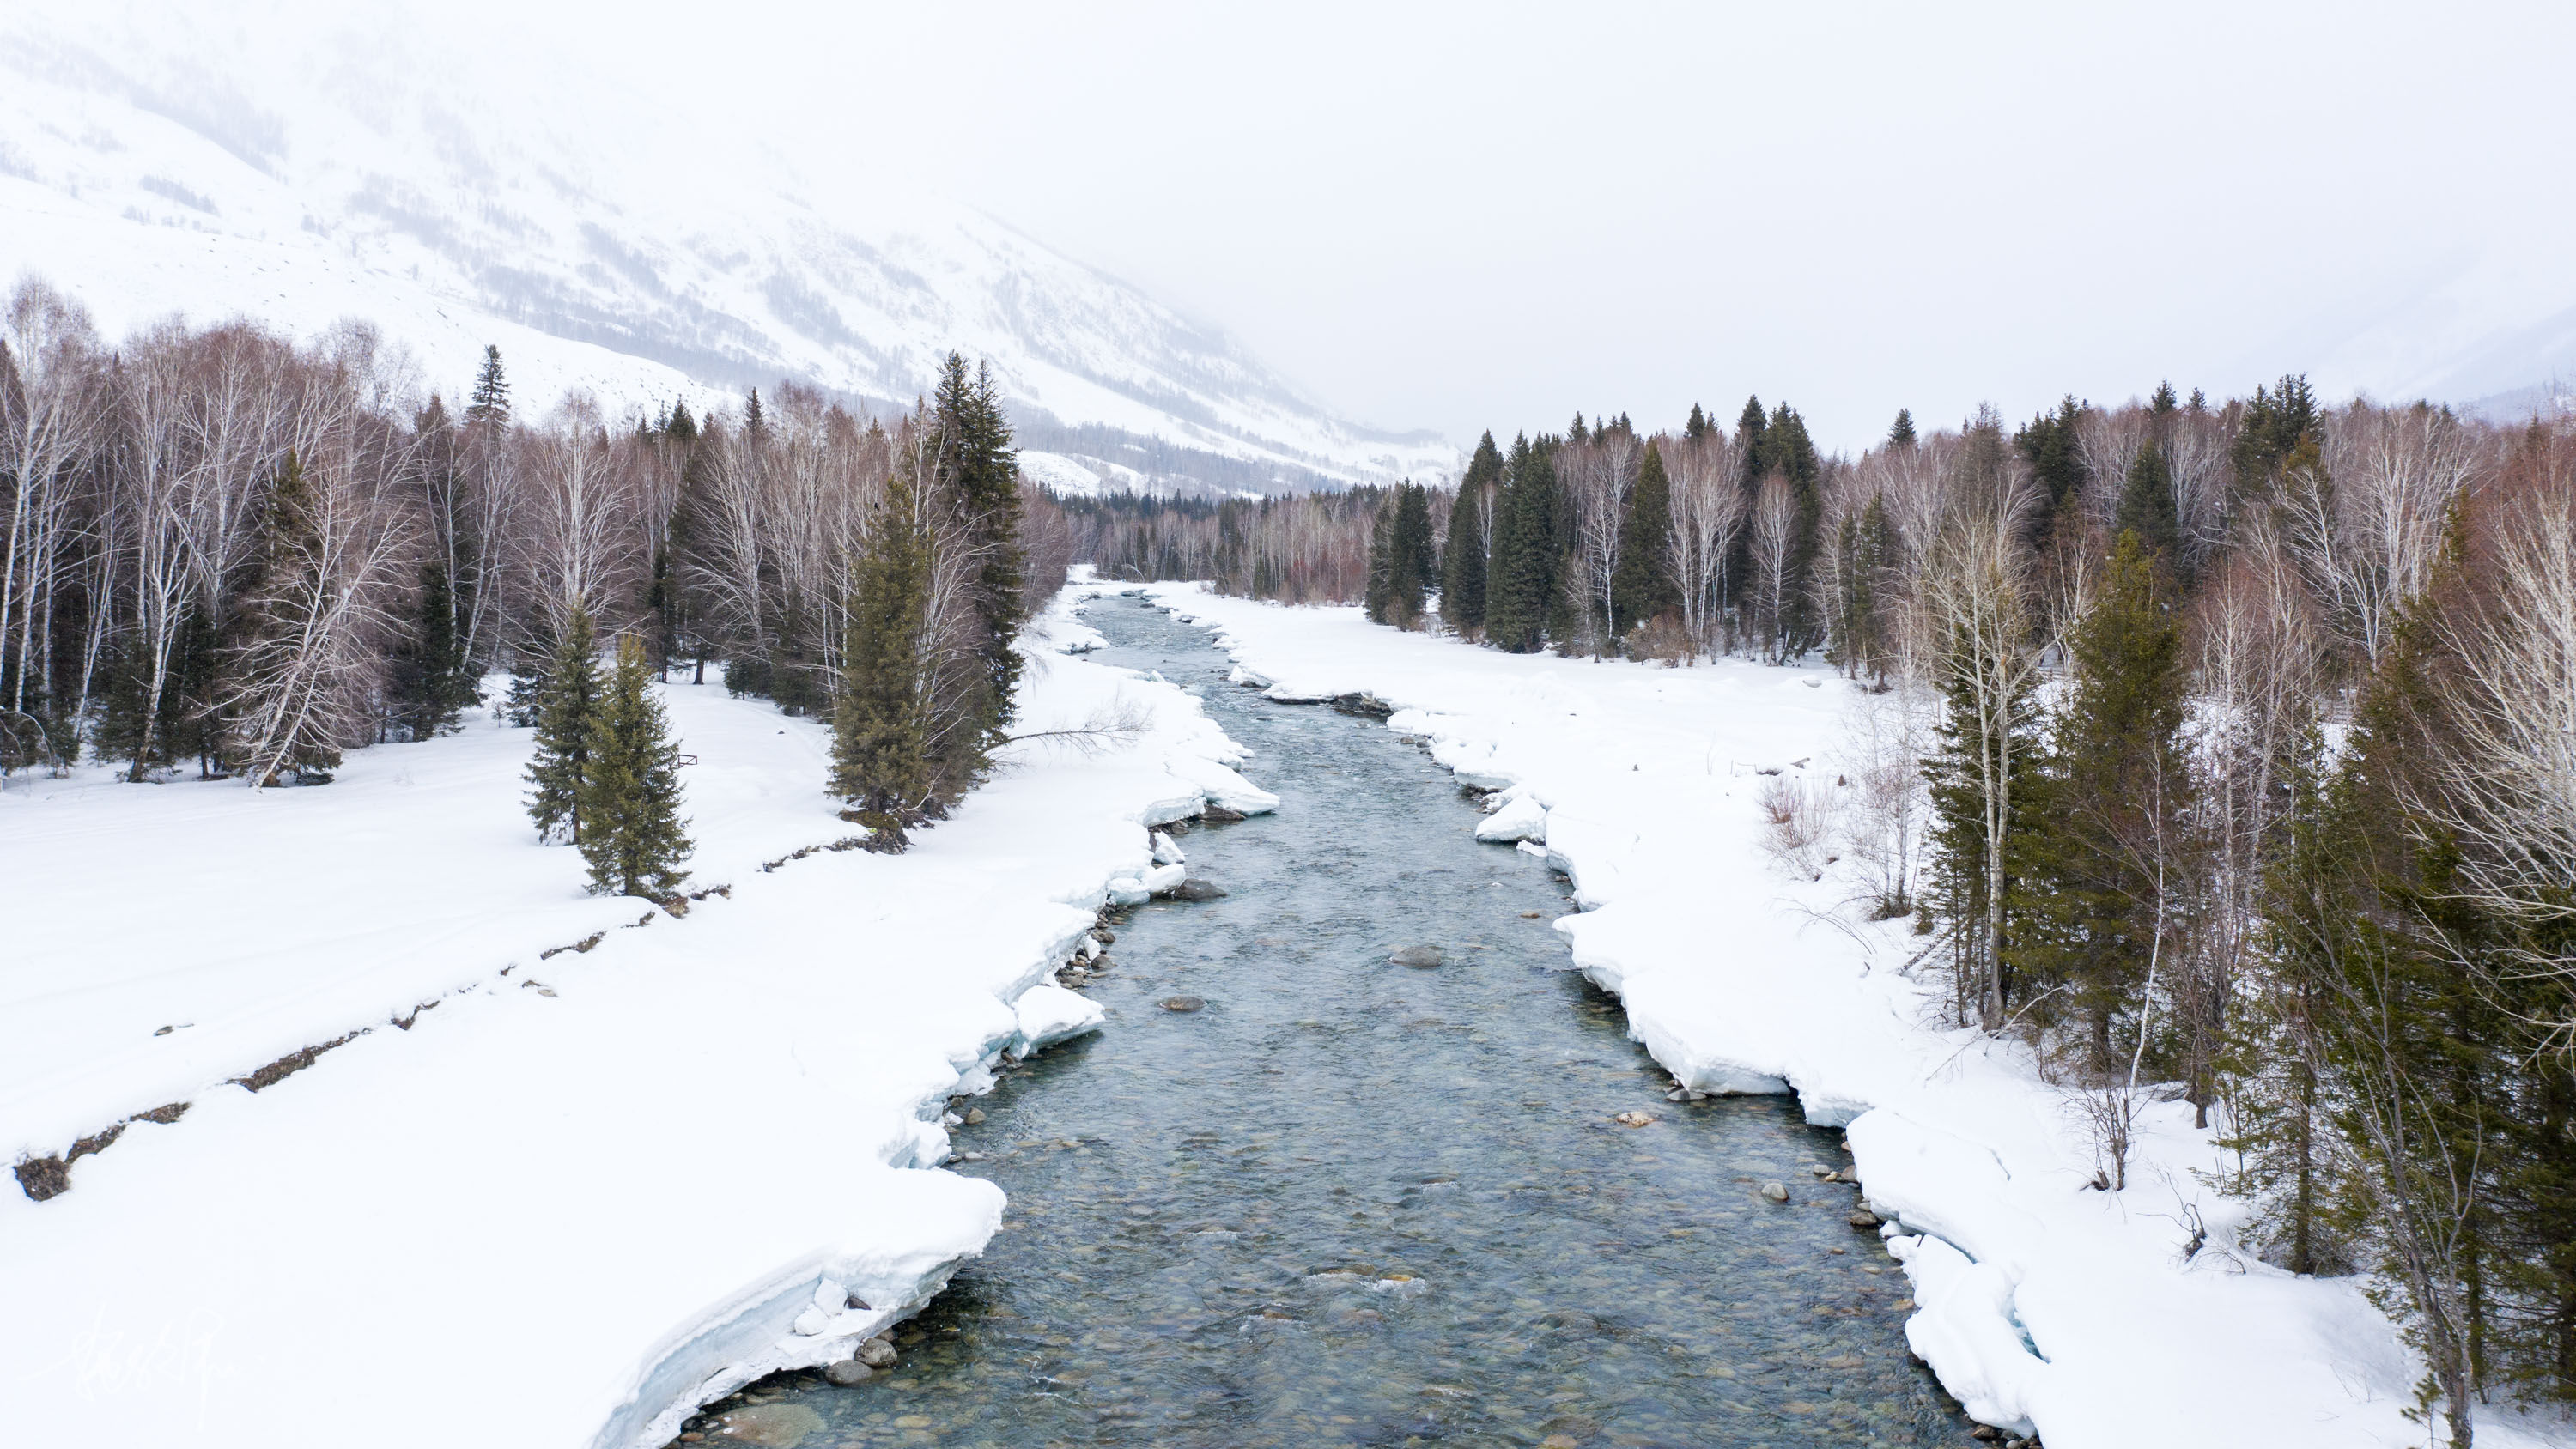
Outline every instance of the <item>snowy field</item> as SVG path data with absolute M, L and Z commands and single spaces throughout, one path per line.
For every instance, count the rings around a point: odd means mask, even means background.
M 949 1098 L 984 1087 L 996 1062 L 1098 1024 L 1097 1008 L 1049 983 L 1115 882 L 1150 874 L 1149 822 L 1194 812 L 1212 795 L 1244 810 L 1265 801 L 1226 766 L 1236 751 L 1180 690 L 1034 644 L 1021 729 L 1079 726 L 1123 702 L 1149 713 L 1145 736 L 1105 755 L 1016 746 L 1004 771 L 901 857 L 823 850 L 763 871 L 763 862 L 848 835 L 821 795 L 826 730 L 713 688 L 670 687 L 702 887 L 724 885 L 676 919 L 637 901 L 586 898 L 575 852 L 536 846 L 519 801 L 529 734 L 479 718 L 459 737 L 359 751 L 330 787 L 258 793 L 234 785 L 19 781 L 0 800 L 0 878 L 10 881 L 0 982 L 0 1129 L 20 1153 L 49 1154 L 131 1112 L 186 1102 L 175 1123 L 141 1122 L 70 1169 L 70 1190 L 45 1202 L 0 1192 L 0 1398 L 14 1441 L 111 1446 L 659 1445 L 687 1408 L 774 1368 L 829 1362 L 927 1298 L 1001 1223 L 999 1190 L 943 1171 Z M 229 1082 L 297 1047 L 364 1033 L 256 1094 Z M 1060 612 L 1048 621 L 1059 645 L 1088 632 Z M 604 930 L 593 950 L 540 955 Z
M 2175 1445 L 2421 1446 L 2428 1431 L 2405 1418 L 2419 1370 L 2386 1321 L 2351 1282 L 2293 1278 L 2235 1248 L 2242 1210 L 2194 1175 L 2219 1167 L 2219 1153 L 2180 1102 L 2158 1105 L 2141 1125 L 2125 1191 L 2092 1190 L 2098 1159 L 2090 1131 L 2065 1094 L 2039 1080 L 2025 1049 L 1941 1027 L 1937 987 L 1904 969 L 1923 944 L 1906 922 L 1866 923 L 1846 864 L 1811 883 L 1773 866 L 1763 850 L 1762 786 L 1834 789 L 1861 692 L 1827 670 L 1725 662 L 1680 670 L 1506 654 L 1366 624 L 1356 609 L 1282 608 L 1166 585 L 1152 592 L 1221 636 L 1245 683 L 1288 701 L 1364 693 L 1397 707 L 1389 727 L 1420 738 L 1466 783 L 1506 787 L 1478 833 L 1543 855 L 1572 879 L 1582 911 L 1560 922 L 1584 971 L 1623 998 L 1634 1032 L 1675 1077 L 1704 1091 L 1796 1092 L 1813 1122 L 1846 1126 L 1867 1197 L 1893 1223 L 1883 1232 L 1915 1285 L 1908 1339 L 1976 1418 L 2041 1437 L 2053 1449 L 2169 1449 Z M 2519 1424 L 2481 1424 L 2482 1446 L 2552 1443 Z

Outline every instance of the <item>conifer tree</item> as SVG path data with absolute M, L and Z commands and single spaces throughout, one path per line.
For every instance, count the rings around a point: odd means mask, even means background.
M 1657 444 L 1650 439 L 1629 497 L 1611 589 L 1613 634 L 1621 634 L 1666 612 L 1678 612 L 1681 602 L 1670 564 L 1670 481 Z
M 984 667 L 984 692 L 977 714 L 978 729 L 958 742 L 974 759 L 959 761 L 958 776 L 973 774 L 986 752 L 1002 739 L 1022 664 L 1014 642 L 1024 620 L 1023 559 L 1018 535 L 1022 512 L 1012 432 L 988 365 L 970 372 L 962 355 L 953 352 L 946 358 L 933 401 L 939 434 L 941 475 L 952 496 L 947 503 L 965 531 L 968 546 L 981 561 L 972 594 L 981 630 L 976 652 Z
M 505 377 L 498 345 L 487 345 L 486 354 L 470 397 L 465 419 L 468 424 L 496 428 L 509 422 L 511 417 L 510 389 Z
M 1764 445 L 1768 416 L 1756 395 L 1749 397 L 1739 417 L 1737 438 L 1741 458 L 1739 482 L 1749 499 L 1758 493 L 1762 482 L 1772 468 L 1772 460 Z
M 1372 621 L 1409 629 L 1420 629 L 1425 612 L 1427 585 L 1436 573 L 1426 490 L 1407 481 L 1390 492 L 1381 506 L 1371 538 L 1371 574 L 1366 602 L 1366 614 Z
M 388 713 L 409 739 L 422 740 L 453 730 L 464 707 L 474 702 L 478 692 L 456 625 L 454 599 L 444 561 L 432 560 L 423 570 L 420 598 L 411 635 L 396 650 L 387 684 Z
M 1698 403 L 1694 401 L 1685 424 L 1684 435 L 1686 440 L 1697 441 L 1707 436 L 1711 425 L 1706 414 Z
M 1491 643 L 1510 652 L 1534 652 L 1543 645 L 1548 614 L 1558 590 L 1557 501 L 1553 462 L 1545 449 L 1517 436 L 1507 467 L 1508 479 L 1499 508 L 1487 601 L 1487 634 Z
M 616 663 L 591 719 L 578 795 L 579 847 L 588 865 L 593 893 L 662 898 L 672 895 L 685 878 L 685 864 L 692 849 L 679 813 L 678 753 L 662 703 L 651 691 L 653 668 L 640 642 L 630 634 L 618 640 Z
M 2037 414 L 2031 423 L 2016 431 L 2012 442 L 2029 464 L 2040 494 L 2033 516 L 2033 537 L 2047 538 L 2058 511 L 2081 489 L 2086 476 L 2076 428 L 2082 407 L 2071 394 L 2064 397 L 2054 411 Z
M 1913 447 L 1917 440 L 1916 429 L 1909 409 L 1900 408 L 1891 427 L 1888 439 L 1889 446 L 1899 448 Z
M 1499 506 L 1499 488 L 1505 472 L 1504 461 L 1489 431 L 1483 435 L 1466 469 L 1452 513 L 1444 562 L 1441 608 L 1444 620 L 1455 633 L 1471 638 L 1481 632 L 1486 621 L 1489 568 L 1487 509 Z
M 934 794 L 933 744 L 923 639 L 930 548 L 909 478 L 900 472 L 889 480 L 854 580 L 839 694 L 836 698 L 830 791 L 849 804 L 848 818 L 870 828 L 870 848 L 891 853 L 904 849 L 907 830 L 925 816 Z
M 2180 569 L 2180 538 L 2170 470 L 2160 447 L 2152 441 L 2142 447 L 2128 471 L 2114 524 L 2115 530 L 2133 532 L 2150 556 L 2164 560 L 2169 568 Z
M 535 750 L 526 777 L 534 788 L 526 803 L 542 839 L 555 843 L 580 843 L 582 836 L 582 791 L 601 689 L 593 624 L 586 608 L 576 601 L 567 607 L 537 700 Z
M 2071 638 L 2071 688 L 2054 730 L 2040 828 L 2029 836 L 2030 927 L 2013 952 L 2016 971 L 2034 992 L 2056 989 L 2083 1024 L 2095 1072 L 2109 1072 L 2138 1032 L 2151 971 L 2173 971 L 2172 944 L 2180 932 L 2189 859 L 2191 786 L 2181 742 L 2185 682 L 2178 625 L 2157 597 L 2152 556 L 2133 532 L 2118 536 L 2094 602 Z

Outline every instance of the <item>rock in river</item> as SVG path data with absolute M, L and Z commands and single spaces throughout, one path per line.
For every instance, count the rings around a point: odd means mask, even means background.
M 1164 999 L 1160 1004 L 1163 1009 L 1174 1012 L 1195 1012 L 1201 1010 L 1205 1004 L 1203 999 L 1193 996 L 1181 995 Z
M 1170 898 L 1190 902 L 1202 902 L 1223 897 L 1229 894 L 1224 888 L 1204 879 L 1189 879 L 1172 888 L 1168 893 Z
M 754 1405 L 725 1414 L 714 1427 L 717 1437 L 737 1443 L 757 1445 L 765 1449 L 797 1449 L 809 1436 L 825 1427 L 824 1419 L 814 1410 L 797 1403 L 768 1403 Z
M 1764 1182 L 1760 1189 L 1760 1196 L 1774 1203 L 1784 1203 L 1788 1201 L 1789 1195 L 1784 1185 L 1778 1181 Z
M 852 1387 L 874 1376 L 874 1371 L 870 1366 L 855 1359 L 832 1363 L 823 1369 L 823 1376 L 835 1386 Z
M 1422 944 L 1405 947 L 1393 953 L 1389 959 L 1394 964 L 1410 967 L 1431 968 L 1440 966 L 1443 962 L 1444 954 L 1441 948 L 1435 945 Z

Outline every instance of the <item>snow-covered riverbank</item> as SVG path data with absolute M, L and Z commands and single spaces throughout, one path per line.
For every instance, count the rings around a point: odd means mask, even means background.
M 1179 689 L 1048 651 L 1034 640 L 1021 728 L 1079 727 L 1120 702 L 1143 708 L 1152 726 L 1135 744 L 1095 755 L 1031 745 L 904 856 L 818 851 L 765 872 L 762 863 L 848 834 L 820 795 L 825 729 L 711 688 L 670 690 L 699 850 L 695 883 L 730 886 L 675 919 L 636 902 L 584 898 L 574 853 L 530 844 L 517 775 L 529 737 L 479 720 L 461 737 L 355 753 L 339 783 L 317 790 L 17 784 L 0 803 L 0 878 L 10 882 L 0 1132 L 24 1156 L 164 1102 L 189 1104 L 175 1123 L 137 1122 L 110 1148 L 71 1164 L 70 1191 L 42 1203 L 0 1192 L 0 1403 L 16 1438 L 96 1445 L 652 1445 L 695 1403 L 776 1367 L 829 1361 L 927 1297 L 1000 1223 L 1000 1192 L 941 1170 L 948 1099 L 979 1088 L 999 1055 L 1082 1026 L 1089 1006 L 1043 981 L 1073 950 L 1112 881 L 1151 869 L 1146 820 L 1172 818 L 1214 790 L 1240 809 L 1261 799 L 1225 766 L 1234 749 Z M 256 1094 L 228 1082 L 280 1056 L 358 1030 L 362 1034 Z M 1059 644 L 1084 632 L 1059 609 L 1048 621 Z M 540 956 L 601 930 L 595 949 Z
M 1355 609 L 1285 608 L 1213 596 L 1194 586 L 1154 586 L 1154 596 L 1218 631 L 1249 683 L 1285 700 L 1367 694 L 1396 708 L 1390 727 L 1427 740 L 1435 757 L 1472 784 L 1510 787 L 1484 833 L 1544 853 L 1573 879 L 1584 912 L 1561 921 L 1581 968 L 1624 1000 L 1634 1032 L 1678 1079 L 1704 1091 L 1796 1091 L 1813 1121 L 1844 1125 L 1870 1200 L 1902 1223 L 1888 1240 L 1916 1287 L 1909 1339 L 1974 1415 L 2068 1449 L 2168 1449 L 2175 1444 L 2394 1446 L 2423 1444 L 2428 1430 L 2406 1419 L 2416 1372 L 2411 1356 L 2353 1283 L 2290 1277 L 2233 1248 L 2241 1210 L 2196 1177 L 2220 1159 L 2184 1103 L 2160 1104 L 2141 1125 L 2126 1191 L 2092 1190 L 2099 1157 L 2079 1112 L 2036 1074 L 2024 1050 L 1942 1027 L 1932 986 L 1901 969 L 1923 944 L 1904 923 L 1860 920 L 1850 879 L 1792 880 L 1764 857 L 1760 787 L 1775 779 L 1833 788 L 1857 691 L 1829 671 L 1722 662 L 1685 671 L 1504 654 L 1367 624 Z M 2547 1443 L 2516 1424 L 2481 1425 L 2481 1444 Z

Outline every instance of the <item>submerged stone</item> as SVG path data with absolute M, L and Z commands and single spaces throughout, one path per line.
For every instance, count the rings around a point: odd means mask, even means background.
M 1444 963 L 1444 952 L 1436 945 L 1420 944 L 1402 948 L 1392 954 L 1389 959 L 1393 964 L 1419 968 L 1434 968 Z

